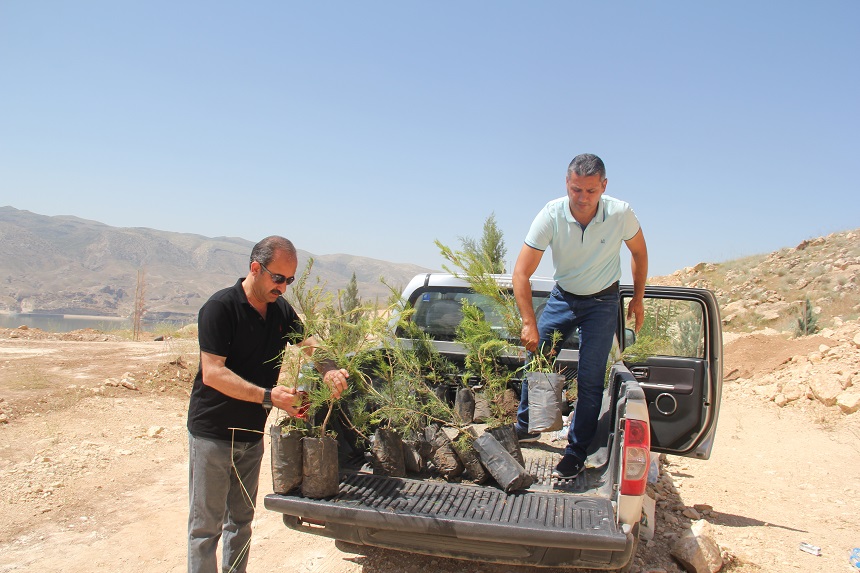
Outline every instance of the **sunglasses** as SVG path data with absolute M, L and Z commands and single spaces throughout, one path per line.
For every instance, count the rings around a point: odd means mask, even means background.
M 292 284 L 295 280 L 295 276 L 286 277 L 280 274 L 275 274 L 270 271 L 261 263 L 259 263 L 262 269 L 267 272 L 270 276 L 273 282 L 277 284 L 282 284 L 286 283 L 288 285 Z

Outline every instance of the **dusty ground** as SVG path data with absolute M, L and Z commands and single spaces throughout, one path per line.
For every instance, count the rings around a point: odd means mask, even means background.
M 92 331 L 62 335 L 0 329 L 0 512 L 0 571 L 57 571 L 76 573 L 96 571 L 140 571 L 177 572 L 185 570 L 186 472 L 187 440 L 184 423 L 190 379 L 196 366 L 195 340 L 133 343 Z M 723 570 L 738 573 L 767 571 L 849 571 L 848 552 L 860 543 L 860 414 L 847 415 L 812 401 L 798 401 L 783 409 L 728 382 L 725 389 L 715 450 L 709 462 L 668 457 L 660 484 L 665 496 L 658 504 L 657 532 L 654 541 L 641 545 L 634 571 L 681 571 L 669 554 L 669 542 L 691 522 L 690 509 L 695 505 L 714 529 L 714 536 L 729 561 Z M 402 571 L 466 571 L 463 562 L 412 556 L 377 550 L 359 556 L 340 552 L 330 540 L 286 530 L 277 515 L 259 508 L 249 569 L 255 571 L 394 573 Z M 767 342 L 744 336 L 726 345 L 726 371 L 739 370 L 748 379 L 818 347 L 815 340 Z M 479 573 L 540 570 L 479 565 L 469 570 Z M 800 541 L 822 547 L 820 558 L 798 550 Z M 260 495 L 270 491 L 271 475 L 263 470 Z

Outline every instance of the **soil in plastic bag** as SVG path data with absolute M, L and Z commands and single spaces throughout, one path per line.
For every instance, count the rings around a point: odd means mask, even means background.
M 451 405 L 448 395 L 448 386 L 444 384 L 437 386 L 433 387 L 433 392 L 438 399 L 444 404 Z
M 376 475 L 382 475 L 394 477 L 406 477 L 406 468 L 404 456 L 404 447 L 403 442 L 400 436 L 395 430 L 380 428 L 376 430 L 371 448 L 373 472 Z
M 475 406 L 472 421 L 475 423 L 482 423 L 486 422 L 492 417 L 492 413 L 490 403 L 485 396 L 480 391 L 475 394 Z
M 276 494 L 286 494 L 299 486 L 302 481 L 302 439 L 305 433 L 296 429 L 284 431 L 281 426 L 273 425 L 270 427 L 271 439 L 271 458 L 273 489 Z
M 423 430 L 416 433 L 411 433 L 403 438 L 403 444 L 404 460 L 407 473 L 424 473 L 427 469 L 427 462 L 432 458 L 432 446 L 428 443 Z
M 520 463 L 511 456 L 502 444 L 489 433 L 484 433 L 474 441 L 474 448 L 478 453 L 483 464 L 499 485 L 505 492 L 509 492 L 528 488 L 533 482 L 532 478 Z
M 458 438 L 458 443 L 454 445 L 454 449 L 457 455 L 464 466 L 467 477 L 476 483 L 483 483 L 491 476 L 481 463 L 480 457 L 473 444 L 475 438 L 471 435 L 464 441 Z
M 493 428 L 487 430 L 521 466 L 525 467 L 525 462 L 521 451 L 515 429 L 513 425 L 506 425 Z
M 435 426 L 428 426 L 425 431 L 425 435 L 432 448 L 432 462 L 436 470 L 441 476 L 447 480 L 457 477 L 464 471 L 464 466 L 455 451 L 452 443 L 450 439 L 442 429 Z
M 349 420 L 353 419 L 346 401 L 339 401 L 335 407 L 336 415 L 331 416 L 328 427 L 335 436 L 338 444 L 338 455 L 340 468 L 359 469 L 366 463 L 365 454 L 369 449 L 368 445 L 355 430 Z M 327 412 L 323 407 L 312 414 L 312 425 L 318 427 L 324 422 Z
M 562 413 L 562 401 L 565 379 L 561 374 L 540 372 L 528 372 L 526 376 L 528 387 L 529 421 L 529 433 L 536 433 L 560 430 L 563 426 Z
M 475 397 L 473 391 L 469 388 L 460 388 L 457 392 L 454 405 L 454 416 L 461 424 L 472 424 L 475 408 Z
M 337 441 L 331 437 L 315 438 L 304 437 L 302 441 L 303 457 L 303 477 L 301 485 L 302 496 L 314 499 L 320 499 L 337 495 L 339 487 L 338 448 Z
M 421 473 L 425 470 L 426 466 L 425 462 L 420 453 L 420 446 L 417 440 L 403 440 L 403 453 L 405 469 L 407 474 L 416 474 Z

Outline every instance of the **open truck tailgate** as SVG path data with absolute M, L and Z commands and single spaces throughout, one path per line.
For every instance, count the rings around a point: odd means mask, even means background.
M 496 488 L 355 473 L 342 475 L 339 494 L 327 500 L 307 499 L 296 493 L 284 495 L 268 494 L 263 502 L 267 509 L 284 514 L 284 521 L 291 528 L 355 543 L 441 556 L 511 564 L 583 567 L 613 569 L 626 564 L 633 549 L 633 533 L 617 531 L 611 501 L 602 497 L 565 493 L 528 491 L 508 494 Z

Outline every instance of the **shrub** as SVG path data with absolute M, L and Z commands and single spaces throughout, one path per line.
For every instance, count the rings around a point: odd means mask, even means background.
M 813 334 L 818 331 L 818 324 L 817 326 L 818 317 L 814 312 L 811 301 L 808 296 L 805 299 L 802 310 L 797 318 L 796 336 L 798 337 Z

